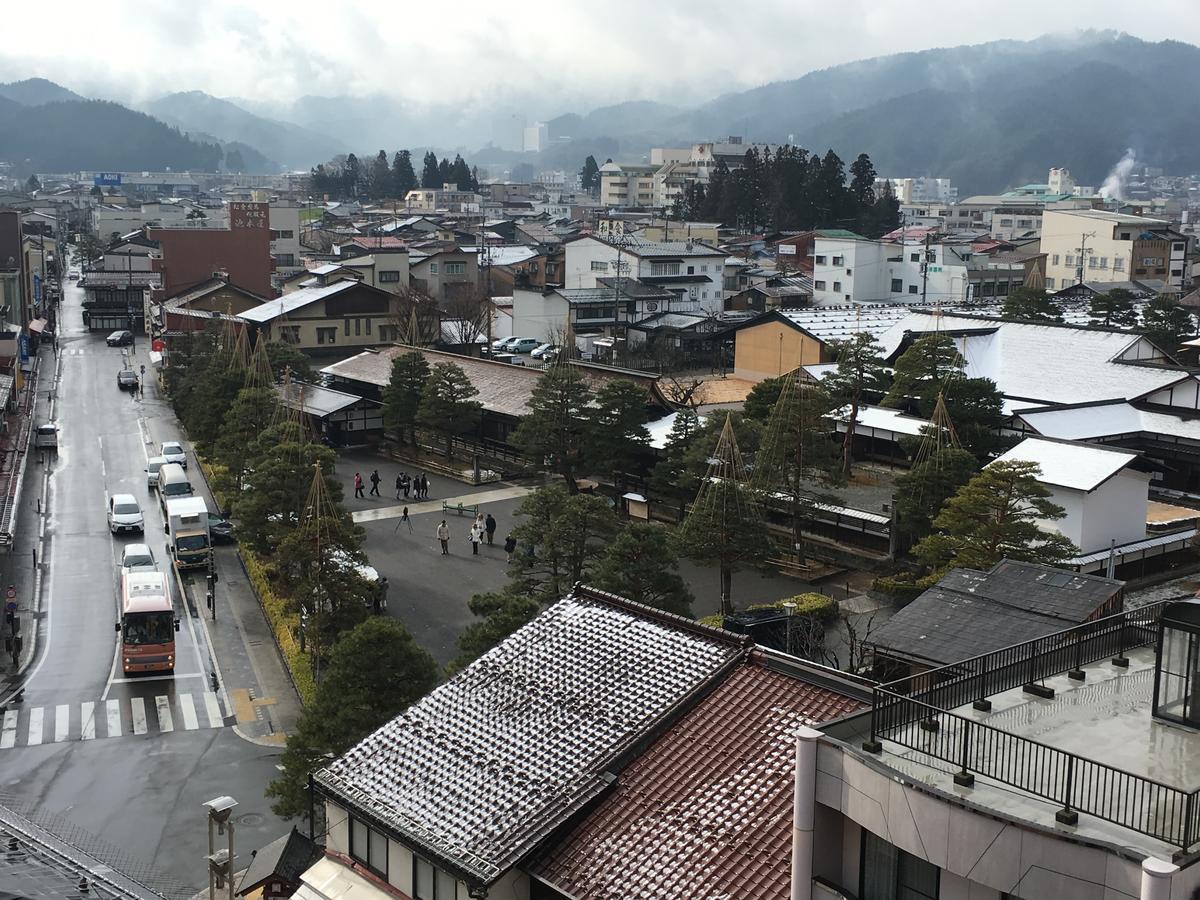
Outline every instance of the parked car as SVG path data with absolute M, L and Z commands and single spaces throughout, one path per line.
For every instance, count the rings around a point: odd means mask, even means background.
M 73 281 L 77 281 L 80 277 L 79 273 L 75 271 L 71 271 L 68 275 L 68 280 Z
M 506 348 L 507 352 L 514 353 L 528 353 L 539 347 L 542 342 L 534 338 L 515 338 Z
M 187 456 L 182 444 L 176 441 L 169 441 L 162 444 L 160 450 L 160 454 L 169 463 L 177 463 L 187 470 Z
M 34 443 L 36 448 L 43 449 L 57 450 L 58 442 L 57 438 L 58 430 L 56 426 L 49 424 L 38 425 L 35 432 Z
M 236 540 L 233 531 L 233 523 L 229 520 L 223 517 L 210 514 L 208 519 L 210 538 L 214 545 L 221 544 L 233 544 Z
M 504 344 L 511 338 L 505 337 L 495 339 L 491 342 L 490 349 L 492 353 L 498 352 L 502 350 Z
M 144 543 L 131 543 L 124 547 L 120 564 L 121 574 L 142 571 L 158 571 L 158 566 L 150 546 Z
M 147 464 L 144 470 L 147 476 L 147 485 L 150 490 L 156 490 L 158 486 L 158 473 L 160 468 L 168 462 L 167 458 L 160 456 L 155 456 L 148 459 Z
M 535 348 L 540 342 L 532 338 L 526 338 L 518 336 L 514 336 L 503 339 L 497 349 L 502 352 L 515 352 L 514 348 L 517 343 L 524 341 L 532 341 Z
M 132 345 L 134 341 L 134 337 L 131 331 L 125 330 L 111 332 L 106 338 L 106 344 L 111 347 L 117 347 L 121 346 Z
M 139 384 L 139 379 L 137 373 L 129 369 L 123 369 L 118 372 L 117 379 L 117 385 L 120 390 L 128 390 L 132 392 L 136 392 Z
M 140 533 L 144 531 L 144 522 L 143 513 L 137 499 L 131 494 L 122 494 L 110 495 L 108 510 L 108 523 L 111 533 L 115 534 L 129 532 Z
M 497 352 L 490 357 L 494 361 L 506 363 L 513 365 L 524 365 L 523 359 L 511 353 L 505 352 Z
M 561 349 L 558 345 L 551 343 L 542 343 L 530 353 L 531 358 L 537 360 L 549 360 L 557 356 Z

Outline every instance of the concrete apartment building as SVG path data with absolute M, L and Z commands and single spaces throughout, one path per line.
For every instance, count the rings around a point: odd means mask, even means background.
M 259 296 L 272 297 L 269 207 L 267 203 L 238 202 L 230 204 L 230 218 L 228 227 L 159 227 L 146 230 L 148 239 L 159 243 L 162 258 L 154 260 L 155 270 L 161 274 L 162 284 L 154 299 L 169 297 L 211 280 L 216 272 L 227 274 L 229 282 Z
M 966 301 L 970 295 L 970 267 L 973 254 L 969 244 L 881 241 L 871 240 L 845 230 L 822 230 L 817 232 L 813 245 L 813 304 L 838 306 L 846 304 L 897 301 L 953 304 Z
M 715 314 L 723 311 L 725 254 L 716 248 L 697 242 L 656 242 L 630 237 L 610 242 L 591 235 L 566 242 L 563 284 L 566 289 L 594 288 L 602 278 L 626 276 L 674 293 L 680 302 L 672 309 L 694 304 L 697 310 Z
M 1184 285 L 1187 238 L 1171 228 L 1167 220 L 1094 209 L 1053 210 L 1047 208 L 1042 217 L 1041 251 L 1046 255 L 1046 289 L 1052 291 L 1085 281 L 1091 282 L 1160 280 L 1176 292 Z
M 600 166 L 600 200 L 603 206 L 632 207 L 646 207 L 658 205 L 655 199 L 655 175 L 662 166 L 651 164 L 621 164 L 610 162 Z
M 276 279 L 281 280 L 302 270 L 300 236 L 300 210 L 303 204 L 296 200 L 277 199 L 270 201 L 269 213 L 270 251 L 273 262 Z
M 443 211 L 448 212 L 479 212 L 482 199 L 480 195 L 470 191 L 460 190 L 457 184 L 444 184 L 441 189 L 427 188 L 419 188 L 409 191 L 405 196 L 405 205 L 408 210 L 427 212 Z

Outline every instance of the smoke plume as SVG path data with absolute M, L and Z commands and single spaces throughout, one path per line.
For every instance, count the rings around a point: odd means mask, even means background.
M 1122 157 L 1109 173 L 1099 190 L 1100 196 L 1109 199 L 1124 200 L 1124 190 L 1128 177 L 1136 162 L 1136 158 L 1133 148 L 1128 148 Z

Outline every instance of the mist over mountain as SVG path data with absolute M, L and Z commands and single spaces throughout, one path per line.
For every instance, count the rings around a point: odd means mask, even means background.
M 48 103 L 87 99 L 56 83 L 43 78 L 31 78 L 18 81 L 0 84 L 0 96 L 24 106 L 35 106 Z

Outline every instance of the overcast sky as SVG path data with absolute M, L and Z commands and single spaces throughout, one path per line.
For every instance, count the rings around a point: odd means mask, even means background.
M 11 39 L 0 46 L 0 81 L 42 75 L 90 96 L 140 100 L 177 90 L 203 90 L 213 94 L 285 103 L 295 96 L 387 93 L 410 101 L 543 97 L 548 107 L 540 112 L 579 111 L 628 98 L 686 103 L 856 59 L 897 52 L 1089 28 L 1127 30 L 1147 40 L 1176 39 L 1200 45 L 1200 0 L 1157 0 L 1152 15 L 1132 15 L 1129 0 L 1014 0 L 984 9 L 954 0 L 841 0 L 831 5 L 789 0 L 607 0 L 601 4 L 565 0 L 460 0 L 456 2 L 329 0 L 107 0 L 103 3 L 60 0 L 52 4 L 5 4 L 4 29 Z

